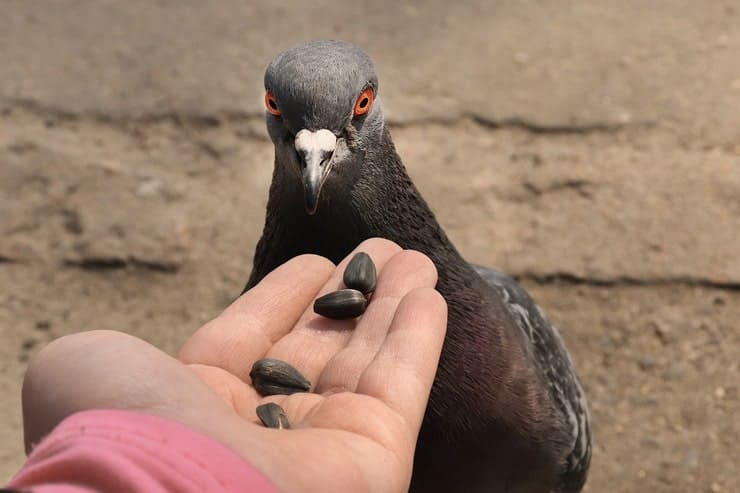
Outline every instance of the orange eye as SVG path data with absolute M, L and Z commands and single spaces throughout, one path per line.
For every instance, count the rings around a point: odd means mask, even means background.
M 268 90 L 265 95 L 265 106 L 268 112 L 275 116 L 280 116 L 281 112 L 279 109 L 275 99 L 271 92 Z
M 370 109 L 373 103 L 374 99 L 374 93 L 372 88 L 369 87 L 362 91 L 362 92 L 357 99 L 354 106 L 353 112 L 355 116 L 360 116 L 366 114 Z

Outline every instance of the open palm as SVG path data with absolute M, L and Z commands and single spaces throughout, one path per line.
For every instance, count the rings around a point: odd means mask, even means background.
M 64 417 L 78 410 L 105 407 L 134 409 L 178 420 L 236 450 L 283 491 L 406 491 L 410 479 L 414 448 L 438 360 L 446 324 L 446 305 L 434 288 L 437 274 L 431 262 L 418 252 L 404 251 L 389 241 L 373 239 L 357 247 L 372 256 L 379 273 L 377 288 L 365 314 L 357 320 L 329 320 L 312 313 L 313 300 L 322 294 L 339 288 L 347 258 L 338 267 L 317 256 L 299 256 L 277 269 L 189 339 L 176 360 L 140 340 L 118 333 L 88 332 L 84 344 L 64 338 L 46 349 L 30 368 L 24 388 L 24 411 L 27 445 L 39 439 Z M 310 393 L 262 398 L 251 386 L 248 374 L 254 361 L 268 356 L 291 363 L 312 382 Z M 266 429 L 259 423 L 254 408 L 267 401 L 278 402 L 285 410 L 292 428 L 288 430 Z M 55 394 L 53 400 L 46 395 L 59 379 L 85 381 L 80 385 Z M 91 371 L 99 377 L 93 380 L 78 377 Z M 117 392 L 100 392 L 114 387 Z

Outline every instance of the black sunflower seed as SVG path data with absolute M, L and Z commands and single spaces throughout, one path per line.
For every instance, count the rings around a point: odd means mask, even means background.
M 343 282 L 347 288 L 355 289 L 366 295 L 374 291 L 376 286 L 377 278 L 376 268 L 372 260 L 369 255 L 363 252 L 359 252 L 350 261 L 343 275 Z
M 357 317 L 365 312 L 367 304 L 367 299 L 360 291 L 353 289 L 341 289 L 327 294 L 315 300 L 314 305 L 314 312 L 325 317 L 335 319 L 349 319 Z
M 282 429 L 290 429 L 290 425 L 284 410 L 282 407 L 274 403 L 267 403 L 256 407 L 256 414 L 264 425 L 269 428 Z
M 280 360 L 267 358 L 255 362 L 250 372 L 250 376 L 253 386 L 261 396 L 278 395 L 288 395 L 299 392 L 307 392 L 310 388 L 310 382 L 297 370 L 287 363 Z

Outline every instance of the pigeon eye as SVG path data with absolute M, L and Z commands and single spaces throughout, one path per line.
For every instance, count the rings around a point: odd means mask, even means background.
M 265 95 L 265 106 L 268 112 L 275 116 L 280 116 L 281 112 L 279 109 L 275 99 L 271 92 L 268 90 Z
M 369 87 L 362 91 L 362 92 L 357 99 L 354 106 L 353 112 L 355 116 L 360 116 L 366 114 L 370 109 L 373 103 L 374 99 L 374 93 L 372 88 Z

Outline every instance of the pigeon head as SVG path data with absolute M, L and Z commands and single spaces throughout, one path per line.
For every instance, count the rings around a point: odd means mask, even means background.
M 378 87 L 377 77 L 371 60 L 361 49 L 347 42 L 321 40 L 307 42 L 290 48 L 276 57 L 267 68 L 264 79 L 266 120 L 269 135 L 275 146 L 276 166 L 297 185 L 294 193 L 303 193 L 307 214 L 314 214 L 317 210 L 322 189 L 330 186 L 338 169 L 361 166 L 365 149 L 382 137 L 383 115 L 377 93 Z

